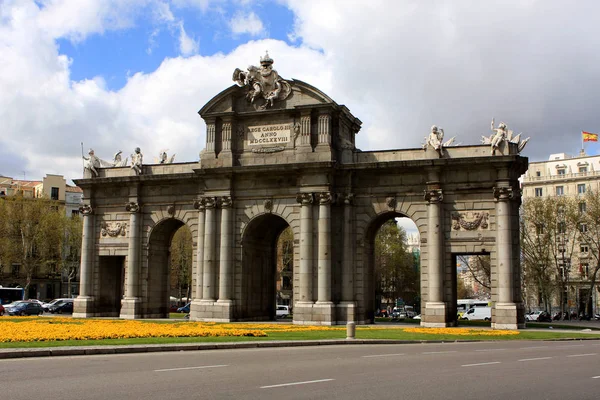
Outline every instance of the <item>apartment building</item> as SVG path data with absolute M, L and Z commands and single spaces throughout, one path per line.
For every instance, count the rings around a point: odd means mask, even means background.
M 529 198 L 555 196 L 584 196 L 586 192 L 591 189 L 595 191 L 600 189 L 600 156 L 588 156 L 583 151 L 577 156 L 570 156 L 564 153 L 551 154 L 548 161 L 530 162 L 528 171 L 522 178 L 522 194 L 524 202 Z M 589 288 L 589 274 L 591 266 L 596 261 L 591 256 L 585 243 L 579 243 L 571 261 L 571 268 L 566 268 L 568 287 L 567 297 L 568 301 L 567 307 L 571 310 L 585 310 L 584 304 Z M 600 309 L 600 296 L 596 285 L 596 289 L 592 295 L 594 311 Z M 580 202 L 580 208 L 585 209 L 585 202 Z M 556 301 L 555 306 L 560 302 Z

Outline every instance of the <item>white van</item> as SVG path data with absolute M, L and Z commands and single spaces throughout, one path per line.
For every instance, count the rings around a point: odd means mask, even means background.
M 475 307 L 471 308 L 464 313 L 462 317 L 463 320 L 480 320 L 491 321 L 491 307 Z
M 277 305 L 276 314 L 276 318 L 285 318 L 290 314 L 289 307 L 290 306 L 284 305 Z

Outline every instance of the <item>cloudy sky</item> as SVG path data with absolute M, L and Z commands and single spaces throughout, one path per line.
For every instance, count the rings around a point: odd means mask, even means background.
M 81 148 L 94 148 L 99 157 L 110 160 L 117 149 L 128 155 L 138 145 L 149 163 L 164 149 L 176 154 L 176 161 L 195 161 L 205 142 L 205 126 L 196 112 L 210 99 L 231 84 L 232 70 L 254 64 L 268 50 L 281 77 L 300 79 L 318 87 L 364 122 L 356 142 L 362 150 L 419 147 L 431 124 L 443 127 L 447 137 L 456 136 L 460 144 L 478 144 L 482 135 L 489 135 L 490 119 L 506 122 L 511 130 L 533 137 L 523 153 L 533 161 L 546 160 L 551 152 L 577 154 L 581 147 L 581 130 L 600 133 L 600 36 L 597 29 L 600 1 L 507 0 L 487 1 L 314 0 L 0 0 L 0 175 L 38 180 L 46 174 L 63 174 L 69 181 L 82 175 Z M 598 154 L 598 143 L 585 143 L 588 154 Z

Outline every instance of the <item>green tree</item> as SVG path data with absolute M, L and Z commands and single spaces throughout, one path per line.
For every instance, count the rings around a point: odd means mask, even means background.
M 66 276 L 68 285 L 68 297 L 72 297 L 72 282 L 76 277 L 80 266 L 80 262 L 82 239 L 82 220 L 77 214 L 72 217 L 65 217 L 64 228 L 64 245 L 63 243 L 64 254 L 62 258 L 62 273 Z
M 191 296 L 192 276 L 191 278 L 192 264 L 192 257 L 193 245 L 191 231 L 187 226 L 182 226 L 174 235 L 171 242 L 170 251 L 171 287 L 171 288 L 177 290 L 179 300 L 185 295 L 189 300 Z
M 25 289 L 26 297 L 28 294 L 28 289 L 35 274 L 39 271 L 52 272 L 57 270 L 62 264 L 64 236 L 64 208 L 58 202 L 43 198 L 27 199 L 21 194 L 4 197 L 0 203 L 0 234 L 3 238 L 0 242 L 0 258 L 2 265 L 9 266 L 16 264 L 20 266 L 22 272 L 19 284 Z
M 403 298 L 404 300 L 412 303 L 418 294 L 419 282 L 418 270 L 415 265 L 413 255 L 407 251 L 406 239 L 406 233 L 404 229 L 398 226 L 395 220 L 389 220 L 382 225 L 377 234 L 375 240 L 375 263 L 376 297 L 385 298 L 392 301 L 398 298 Z

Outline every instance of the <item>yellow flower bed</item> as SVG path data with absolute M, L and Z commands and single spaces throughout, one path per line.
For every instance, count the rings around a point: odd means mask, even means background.
M 491 330 L 479 329 L 457 328 L 425 328 L 419 327 L 417 328 L 408 328 L 404 329 L 405 332 L 412 333 L 446 335 L 474 336 L 498 336 L 517 335 L 520 333 L 515 330 Z
M 149 321 L 72 319 L 68 318 L 20 318 L 9 320 L 0 320 L 0 342 L 21 342 L 44 341 L 114 339 L 135 338 L 164 337 L 189 337 L 234 336 L 261 337 L 268 336 L 266 331 L 278 332 L 313 331 L 344 328 L 336 328 L 301 325 L 259 324 L 226 324 L 191 322 L 157 323 Z

